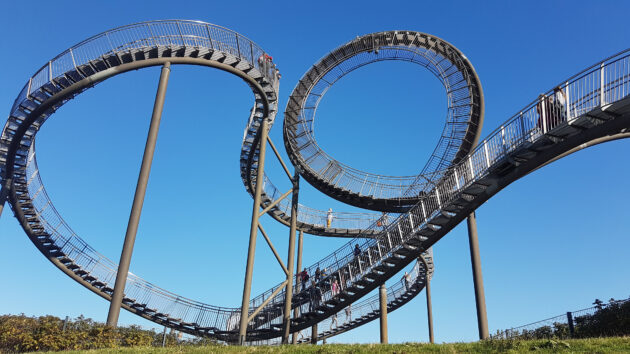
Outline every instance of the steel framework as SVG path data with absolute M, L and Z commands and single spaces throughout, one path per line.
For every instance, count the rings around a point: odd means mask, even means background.
M 317 337 L 325 336 L 322 322 L 355 302 L 378 287 L 416 259 L 488 199 L 515 180 L 559 158 L 589 145 L 628 136 L 630 125 L 630 50 L 626 50 L 581 72 L 526 106 L 466 154 L 466 144 L 473 146 L 477 131 L 474 125 L 467 129 L 459 149 L 445 148 L 449 153 L 425 166 L 425 171 L 436 172 L 407 179 L 409 188 L 400 188 L 393 194 L 353 191 L 361 196 L 350 203 L 366 205 L 374 209 L 393 208 L 404 212 L 393 216 L 387 224 L 361 216 L 355 229 L 338 231 L 295 219 L 297 229 L 328 235 L 356 235 L 352 240 L 306 269 L 313 275 L 318 267 L 328 271 L 316 285 L 322 292 L 321 301 L 315 304 L 309 299 L 309 286 L 304 286 L 286 299 L 287 280 L 247 301 L 247 321 L 242 321 L 241 308 L 227 308 L 201 303 L 164 290 L 131 273 L 127 275 L 121 307 L 157 323 L 189 333 L 235 342 L 246 329 L 248 342 L 286 336 L 286 300 L 290 300 L 290 310 L 299 309 L 288 325 L 289 332 L 295 333 L 320 323 Z M 273 193 L 259 169 L 265 126 L 273 122 L 277 108 L 278 81 L 272 64 L 263 60 L 265 52 L 245 37 L 226 29 L 201 22 L 171 20 L 136 24 L 108 31 L 80 43 L 48 62 L 30 79 L 15 101 L 0 138 L 1 195 L 7 197 L 14 214 L 33 243 L 52 263 L 73 279 L 107 300 L 111 299 L 118 265 L 94 250 L 71 229 L 56 210 L 43 185 L 35 156 L 35 136 L 47 118 L 70 99 L 109 77 L 146 66 L 189 64 L 218 68 L 237 75 L 252 88 L 255 100 L 244 136 L 241 158 L 241 173 L 248 191 L 260 200 L 254 204 L 254 215 L 258 215 L 260 206 L 267 213 L 274 214 L 286 200 Z M 408 52 L 403 46 L 420 46 L 417 32 L 394 32 L 384 34 L 385 43 L 376 54 L 365 51 L 361 55 L 385 55 L 391 51 Z M 286 138 L 285 143 L 302 177 L 331 182 L 329 169 L 313 168 L 290 141 L 299 141 L 297 135 Z M 310 106 L 295 106 L 295 90 L 285 116 L 285 135 L 291 135 L 292 117 Z M 424 42 L 437 44 L 424 47 L 428 57 L 439 57 L 447 44 L 427 38 Z M 417 264 L 416 288 L 420 290 L 429 268 Z M 416 293 L 405 292 L 388 299 L 388 308 Z M 341 291 L 333 292 L 330 285 L 333 278 L 340 279 Z M 285 210 L 276 214 L 276 219 L 291 220 Z M 558 97 L 560 91 L 565 98 L 562 104 Z

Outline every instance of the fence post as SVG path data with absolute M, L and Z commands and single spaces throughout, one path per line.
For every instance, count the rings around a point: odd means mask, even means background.
M 567 312 L 567 319 L 570 335 L 570 337 L 574 337 L 575 333 L 574 325 L 573 321 L 572 312 Z
M 67 328 L 67 325 L 69 320 L 69 316 L 66 316 L 64 322 L 63 320 L 63 325 L 62 332 L 65 332 Z
M 168 327 L 164 326 L 163 334 L 162 347 L 165 347 L 166 343 L 167 329 L 167 328 Z

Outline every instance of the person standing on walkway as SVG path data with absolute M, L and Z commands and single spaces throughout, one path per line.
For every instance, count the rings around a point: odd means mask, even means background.
M 333 218 L 332 208 L 329 208 L 328 213 L 327 211 L 326 224 L 327 226 L 325 227 L 330 228 L 331 226 L 331 225 Z
M 333 326 L 333 322 L 335 326 L 335 330 L 338 326 L 337 312 L 331 316 L 331 323 L 329 329 L 330 330 L 332 330 Z
M 405 272 L 403 276 L 403 279 L 406 291 L 409 291 L 411 279 L 411 275 L 406 272 Z
M 322 295 L 321 291 L 317 285 L 316 285 L 314 279 L 311 283 L 311 288 L 309 289 L 310 299 L 310 305 L 309 312 L 314 312 L 319 306 L 321 302 Z
M 346 316 L 345 323 L 352 321 L 352 311 L 351 304 L 349 304 L 348 307 L 345 308 L 345 314 Z
M 339 294 L 339 285 L 336 278 L 333 281 L 331 288 L 332 295 L 333 297 Z

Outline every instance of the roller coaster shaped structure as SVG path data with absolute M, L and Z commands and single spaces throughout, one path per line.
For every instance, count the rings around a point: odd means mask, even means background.
M 548 98 L 537 99 L 508 120 L 473 149 L 483 119 L 483 98 L 478 80 L 466 58 L 446 42 L 429 35 L 405 31 L 390 31 L 360 37 L 336 49 L 317 63 L 298 83 L 287 106 L 284 131 L 285 143 L 291 160 L 305 178 L 324 193 L 353 205 L 402 213 L 385 227 L 377 225 L 378 214 L 337 214 L 337 220 L 351 220 L 332 228 L 321 225 L 327 213 L 299 206 L 298 227 L 306 232 L 324 236 L 354 237 L 351 241 L 307 269 L 312 275 L 317 266 L 342 279 L 342 293 L 332 295 L 326 278 L 320 283 L 324 296 L 319 307 L 309 309 L 307 289 L 292 295 L 292 308 L 300 308 L 299 315 L 291 319 L 290 332 L 300 331 L 326 319 L 373 290 L 423 253 L 479 206 L 511 182 L 556 159 L 590 145 L 627 136 L 630 125 L 630 52 L 626 50 L 591 67 L 565 81 L 561 86 L 566 98 L 563 107 L 553 106 Z M 0 163 L 3 194 L 29 238 L 52 263 L 73 279 L 107 300 L 111 299 L 117 265 L 93 249 L 68 226 L 54 207 L 42 184 L 35 156 L 35 135 L 47 118 L 70 99 L 105 79 L 130 70 L 167 63 L 209 66 L 230 72 L 242 78 L 252 89 L 255 100 L 244 136 L 241 157 L 241 174 L 249 193 L 254 194 L 261 127 L 273 122 L 277 109 L 278 81 L 272 64 L 261 60 L 265 52 L 248 39 L 228 29 L 200 22 L 170 20 L 140 23 L 108 31 L 80 43 L 48 62 L 30 79 L 16 99 L 0 139 Z M 337 162 L 315 146 L 308 120 L 315 108 L 309 104 L 331 84 L 326 75 L 334 75 L 337 79 L 359 66 L 376 60 L 392 58 L 401 53 L 407 55 L 404 60 L 424 60 L 438 77 L 460 77 L 460 82 L 443 82 L 451 94 L 445 132 L 459 139 L 457 144 L 443 144 L 449 136 L 444 136 L 421 175 L 405 178 L 377 176 L 357 171 Z M 124 308 L 151 321 L 192 334 L 233 342 L 237 340 L 240 309 L 208 305 L 171 293 L 129 273 L 125 287 Z M 250 314 L 257 313 L 247 324 L 248 341 L 281 337 L 284 298 L 283 283 L 249 301 Z M 276 219 L 288 225 L 290 204 L 279 200 L 279 192 L 265 176 L 261 204 Z M 428 269 L 418 265 L 412 291 L 393 293 L 388 306 L 404 303 L 420 290 L 433 269 L 431 263 Z M 448 122 L 457 118 L 468 119 L 464 130 L 450 129 Z M 371 320 L 370 312 L 363 312 L 354 326 Z M 351 247 L 359 243 L 361 253 L 355 258 Z M 320 328 L 319 338 L 333 335 Z M 457 102 L 462 100 L 468 105 L 462 112 Z

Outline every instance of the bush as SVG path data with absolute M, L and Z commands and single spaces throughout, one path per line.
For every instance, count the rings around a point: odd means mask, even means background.
M 64 321 L 57 317 L 52 316 L 28 317 L 23 315 L 6 315 L 0 316 L 0 352 L 54 351 L 69 350 L 82 350 L 106 348 L 146 346 L 162 346 L 163 333 L 157 333 L 153 330 L 144 330 L 138 326 L 120 327 L 115 329 L 81 316 L 74 320 L 68 320 L 64 327 Z M 174 346 L 184 344 L 211 344 L 216 342 L 208 339 L 197 339 L 178 341 L 177 336 L 172 332 L 167 334 L 166 346 Z

